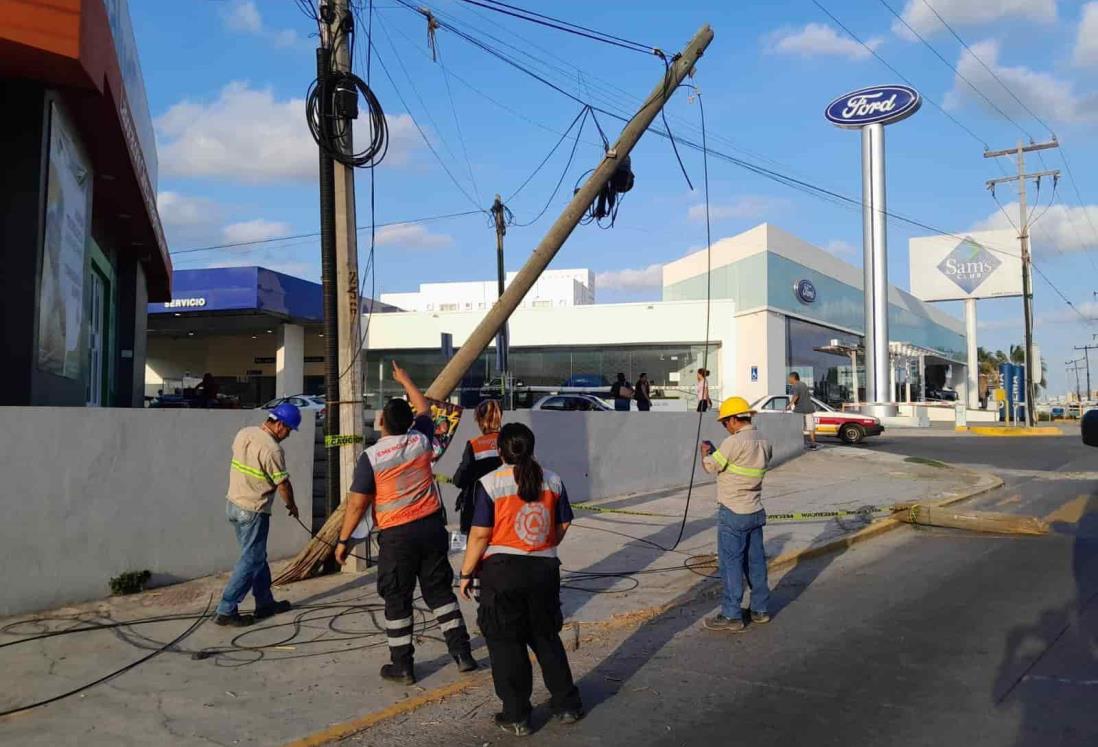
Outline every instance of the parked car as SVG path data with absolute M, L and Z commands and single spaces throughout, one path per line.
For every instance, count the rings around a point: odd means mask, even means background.
M 310 395 L 300 394 L 280 398 L 276 398 L 262 405 L 259 409 L 270 410 L 282 403 L 287 402 L 296 406 L 304 413 L 311 412 L 315 414 L 318 419 L 322 420 L 326 413 L 326 401 L 324 395 Z
M 925 390 L 925 398 L 929 401 L 957 401 L 958 395 L 955 390 L 944 387 L 940 388 L 928 385 Z
M 591 373 L 581 373 L 570 376 L 561 386 L 562 389 L 590 389 L 609 390 L 611 383 L 604 375 Z
M 585 412 L 592 411 L 613 411 L 613 409 L 600 399 L 592 395 L 584 394 L 559 394 L 545 397 L 538 401 L 531 409 L 536 410 L 559 411 L 581 411 Z
M 868 436 L 880 435 L 885 429 L 878 418 L 857 413 L 845 413 L 835 410 L 819 400 L 812 398 L 816 410 L 814 414 L 817 436 L 834 436 L 849 444 L 855 444 L 862 441 Z M 790 396 L 782 394 L 764 397 L 754 403 L 752 407 L 761 415 L 786 411 L 791 400 Z

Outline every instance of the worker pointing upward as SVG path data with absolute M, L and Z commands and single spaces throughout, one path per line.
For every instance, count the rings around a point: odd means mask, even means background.
M 700 443 L 703 467 L 708 473 L 717 475 L 717 497 L 720 504 L 718 530 L 718 563 L 724 591 L 720 613 L 703 621 L 706 628 L 737 633 L 746 629 L 741 605 L 744 592 L 743 579 L 746 575 L 750 589 L 750 616 L 753 623 L 761 624 L 769 622 L 768 606 L 770 597 L 762 528 L 766 522 L 766 514 L 761 501 L 762 482 L 772 455 L 772 446 L 751 422 L 754 412 L 746 400 L 740 397 L 730 397 L 722 402 L 718 412 L 718 420 L 730 435 L 716 448 L 708 441 Z

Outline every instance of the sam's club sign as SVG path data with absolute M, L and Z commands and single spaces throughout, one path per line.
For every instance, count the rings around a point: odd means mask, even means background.
M 973 294 L 981 284 L 1001 266 L 1002 262 L 984 246 L 970 239 L 965 239 L 937 265 L 938 270 L 967 294 Z
M 854 129 L 873 124 L 890 124 L 903 120 L 915 113 L 920 108 L 922 100 L 920 94 L 913 88 L 901 85 L 883 85 L 865 88 L 845 94 L 832 101 L 825 110 L 825 117 L 832 123 L 840 127 Z

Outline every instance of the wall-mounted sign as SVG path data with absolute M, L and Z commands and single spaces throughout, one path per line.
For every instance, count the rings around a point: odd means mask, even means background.
M 168 302 L 163 303 L 163 308 L 167 309 L 188 308 L 202 308 L 206 306 L 207 302 L 206 298 L 202 297 L 192 297 L 190 298 L 184 298 L 174 299 Z
M 750 366 L 750 382 L 758 382 L 758 366 Z
M 807 279 L 801 279 L 794 286 L 794 294 L 799 301 L 804 304 L 811 304 L 817 299 L 817 292 L 813 283 Z
M 900 85 L 884 85 L 865 88 L 845 94 L 831 102 L 825 110 L 827 120 L 840 127 L 856 129 L 871 124 L 891 124 L 902 120 L 912 115 L 920 108 L 922 99 L 919 93 L 911 87 Z
M 1015 233 L 1011 230 L 970 233 L 962 237 L 947 235 L 913 238 L 909 242 L 910 287 L 913 295 L 925 301 L 936 301 L 1014 296 L 1022 293 L 1020 249 Z

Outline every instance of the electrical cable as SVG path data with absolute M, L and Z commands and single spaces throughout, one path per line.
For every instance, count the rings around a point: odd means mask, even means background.
M 518 227 L 528 227 L 540 220 L 545 214 L 554 200 L 572 165 L 581 137 L 584 125 L 590 112 L 590 108 L 585 106 L 581 113 L 575 139 L 567 161 L 559 179 L 542 209 L 529 221 L 512 224 Z M 521 187 L 515 193 L 521 192 Z
M 576 125 L 584 119 L 588 113 L 588 107 L 584 106 L 572 121 L 566 130 L 562 133 L 560 138 L 553 146 L 547 154 L 524 181 L 507 198 L 504 202 L 509 203 L 527 186 L 540 171 L 554 154 L 563 142 L 567 139 L 568 135 Z M 582 132 L 582 122 L 580 126 Z
M 462 2 L 523 20 L 611 45 L 646 54 L 651 54 L 659 50 L 654 47 L 636 42 L 575 24 L 494 0 L 462 0 Z

